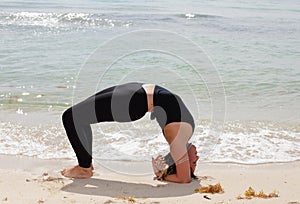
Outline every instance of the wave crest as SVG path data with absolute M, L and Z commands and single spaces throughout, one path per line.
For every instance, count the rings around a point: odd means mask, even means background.
M 79 13 L 54 13 L 48 12 L 44 13 L 40 12 L 17 12 L 15 13 L 0 13 L 0 24 L 5 25 L 29 26 L 33 26 L 56 27 L 79 26 L 111 27 L 120 26 L 128 26 L 132 23 L 109 18 L 101 14 Z

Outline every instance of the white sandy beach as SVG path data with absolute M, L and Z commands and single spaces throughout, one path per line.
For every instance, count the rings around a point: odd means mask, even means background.
M 125 204 L 129 203 L 146 204 L 300 204 L 300 42 L 300 0 L 236 1 L 228 0 L 200 1 L 192 0 L 188 1 L 176 0 L 169 1 L 127 0 L 117 1 L 69 0 L 1 0 L 0 6 L 0 204 Z M 195 173 L 199 178 L 188 184 L 177 184 L 153 180 L 150 156 L 165 155 L 170 149 L 156 120 L 150 120 L 151 113 L 147 113 L 143 119 L 128 123 L 115 123 L 107 122 L 92 125 L 93 138 L 94 176 L 89 179 L 68 179 L 61 176 L 60 171 L 78 164 L 61 119 L 64 111 L 81 101 L 106 88 L 128 82 L 139 82 L 159 85 L 179 96 L 194 117 L 195 130 L 190 141 L 198 148 L 199 161 Z M 250 187 L 258 193 L 262 191 L 267 194 L 275 192 L 280 196 L 266 199 L 261 198 L 237 199 Z M 220 183 L 225 192 L 221 194 L 197 194 L 194 189 Z M 117 173 L 104 167 L 107 163 L 124 173 Z
M 130 203 L 128 197 L 134 197 L 134 203 L 150 203 L 154 204 L 163 203 L 275 203 L 282 204 L 286 203 L 295 204 L 300 204 L 300 190 L 299 186 L 300 178 L 300 162 L 288 163 L 257 165 L 248 165 L 201 163 L 198 165 L 196 174 L 200 179 L 189 184 L 178 184 L 155 181 L 152 175 L 136 176 L 131 176 L 118 174 L 111 172 L 96 164 L 94 176 L 90 179 L 78 180 L 67 179 L 60 176 L 60 170 L 75 163 L 74 161 L 66 160 L 42 160 L 33 158 L 1 155 L 0 176 L 0 203 L 31 203 L 107 203 Z M 242 195 L 250 186 L 257 191 L 263 190 L 267 194 L 275 191 L 279 193 L 279 197 L 267 199 L 258 198 L 238 200 L 237 196 Z M 221 194 L 202 194 L 193 192 L 197 187 L 220 183 L 224 189 L 225 193 Z M 205 195 L 212 200 L 204 198 Z

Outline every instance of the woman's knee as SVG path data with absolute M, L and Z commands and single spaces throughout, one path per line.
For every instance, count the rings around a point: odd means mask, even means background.
M 68 108 L 62 115 L 62 120 L 64 125 L 65 125 L 73 121 L 72 110 L 72 108 Z

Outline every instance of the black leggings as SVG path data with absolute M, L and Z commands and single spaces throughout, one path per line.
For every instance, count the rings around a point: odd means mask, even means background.
M 108 88 L 92 96 L 70 108 L 65 111 L 62 116 L 63 124 L 70 142 L 74 150 L 78 160 L 79 166 L 86 168 L 90 167 L 92 160 L 92 130 L 90 125 L 96 123 L 109 121 L 128 122 L 137 120 L 143 117 L 146 113 L 148 109 L 146 92 L 142 87 L 142 83 L 130 83 Z

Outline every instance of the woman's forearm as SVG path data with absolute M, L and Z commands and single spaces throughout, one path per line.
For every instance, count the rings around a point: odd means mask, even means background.
M 184 178 L 186 179 L 180 178 L 175 174 L 171 174 L 173 175 L 169 175 L 165 177 L 165 180 L 170 182 L 183 183 L 187 183 L 191 182 L 191 180 L 189 177 L 188 179 Z

